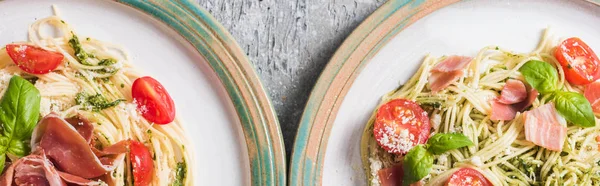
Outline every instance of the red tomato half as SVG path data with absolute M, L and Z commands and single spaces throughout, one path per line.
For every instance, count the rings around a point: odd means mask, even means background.
M 554 54 L 557 59 L 563 68 L 565 72 L 566 79 L 572 84 L 577 85 L 583 85 L 588 84 L 595 81 L 600 78 L 600 61 L 592 49 L 585 43 L 579 38 L 574 37 L 566 40 L 561 43 L 556 49 Z
M 462 168 L 452 174 L 447 183 L 446 186 L 492 186 L 492 183 L 482 174 L 478 171 L 474 169 L 470 168 Z
M 146 146 L 140 142 L 132 140 L 131 139 L 129 149 L 130 147 L 130 160 L 132 164 L 134 180 L 134 186 L 145 186 L 150 184 L 154 176 L 154 169 L 152 156 L 150 152 Z
M 425 144 L 430 134 L 430 125 L 427 113 L 416 103 L 412 101 L 404 99 L 395 99 L 386 103 L 379 108 L 377 113 L 374 125 L 374 136 L 379 145 L 389 153 L 400 154 L 406 154 L 410 149 L 418 144 Z
M 586 98 L 591 104 L 594 112 L 599 113 L 600 113 L 600 81 L 597 81 L 592 83 L 587 86 L 584 92 L 584 95 Z
M 21 69 L 26 72 L 33 74 L 43 74 L 48 73 L 54 70 L 63 62 L 64 56 L 60 53 L 46 50 L 39 47 L 30 45 L 22 44 L 6 44 L 6 50 L 8 54 L 15 64 Z
M 173 121 L 175 117 L 175 110 L 174 103 L 170 96 L 164 87 L 156 80 L 148 76 L 144 76 L 135 80 L 132 86 L 132 95 L 133 99 L 137 102 L 137 109 L 141 112 L 143 117 L 149 121 L 158 124 L 167 124 Z

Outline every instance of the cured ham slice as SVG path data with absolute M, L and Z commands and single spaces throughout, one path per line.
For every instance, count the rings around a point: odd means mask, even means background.
M 78 116 L 70 118 L 64 119 L 70 124 L 74 127 L 77 132 L 86 140 L 86 142 L 90 143 L 93 136 L 93 132 L 94 128 L 92 124 L 84 117 L 80 115 L 78 115 Z
M 530 87 L 528 91 L 524 83 L 518 80 L 512 80 L 517 81 L 521 83 L 519 83 L 508 80 L 507 83 L 508 88 L 504 87 L 502 91 L 500 96 L 496 99 L 491 101 L 492 108 L 490 120 L 510 120 L 514 119 L 517 113 L 522 111 L 531 106 L 539 94 L 537 90 L 531 88 Z M 516 103 L 510 104 L 505 103 L 511 103 L 506 100 L 518 100 L 512 98 L 517 97 L 523 97 L 523 93 L 526 97 L 524 99 L 518 98 L 522 101 Z M 518 84 L 522 84 L 525 89 L 525 93 L 522 92 L 521 85 L 515 85 Z M 519 96 L 513 96 L 517 94 Z
M 596 81 L 588 85 L 586 89 L 585 90 L 584 95 L 591 104 L 594 111 L 594 112 L 599 113 L 600 113 L 600 81 Z
M 460 56 L 450 56 L 438 64 L 430 71 L 431 73 L 429 80 L 430 88 L 434 93 L 442 90 L 458 80 L 458 79 L 464 75 L 463 70 L 469 65 L 472 60 L 472 57 Z
M 525 84 L 521 81 L 517 80 L 509 79 L 506 83 L 501 92 L 501 96 L 498 98 L 498 102 L 502 103 L 503 104 L 513 104 L 518 103 L 523 101 L 528 97 L 527 90 Z
M 24 185 L 47 186 L 53 186 L 82 185 L 103 185 L 102 181 L 94 181 L 86 179 L 66 173 L 58 171 L 56 169 L 50 160 L 46 157 L 44 152 L 41 150 L 22 158 L 12 163 L 5 171 L 0 180 L 0 185 L 4 186 L 7 185 Z
M 46 156 L 53 160 L 56 167 L 60 170 L 67 173 L 84 178 L 95 178 L 115 169 L 118 162 L 122 162 L 127 150 L 127 142 L 122 142 L 106 148 L 110 150 L 109 152 L 101 151 L 104 153 L 99 153 L 89 145 L 88 141 L 80 133 L 77 129 L 56 114 L 52 113 L 42 119 L 35 128 L 32 137 L 32 149 L 39 150 L 44 150 Z M 101 155 L 99 158 L 97 154 Z
M 461 71 L 467 67 L 473 59 L 471 57 L 463 56 L 459 56 L 453 55 L 448 57 L 441 62 L 432 69 L 432 71 L 439 72 L 446 72 Z
M 530 141 L 537 145 L 548 149 L 554 151 L 562 151 L 562 150 L 567 133 L 566 120 L 559 115 L 556 110 L 553 103 L 549 103 L 532 110 L 524 113 L 524 123 L 526 140 Z
M 492 109 L 492 113 L 490 119 L 493 120 L 510 120 L 514 119 L 518 111 L 516 109 L 513 105 L 509 105 L 501 103 L 497 100 L 492 100 L 491 103 Z
M 38 154 L 32 154 L 22 158 L 14 162 L 6 169 L 4 173 L 0 179 L 0 185 L 6 186 L 15 185 L 29 185 L 66 186 L 66 184 L 61 178 L 59 174 L 52 164 L 45 156 L 42 152 Z
M 379 178 L 381 185 L 382 186 L 401 186 L 403 181 L 403 175 L 404 175 L 403 171 L 402 164 L 397 164 L 392 167 L 379 170 L 377 174 Z

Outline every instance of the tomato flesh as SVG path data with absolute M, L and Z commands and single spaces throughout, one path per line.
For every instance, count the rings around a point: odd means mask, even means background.
M 45 74 L 50 72 L 54 70 L 63 62 L 64 56 L 60 53 L 46 50 L 36 46 L 23 44 L 6 44 L 6 50 L 9 56 L 18 67 L 22 70 L 28 73 L 35 74 Z
M 478 171 L 474 169 L 470 168 L 463 168 L 453 173 L 446 184 L 446 186 L 492 186 L 492 183 L 482 174 Z
M 373 130 L 375 138 L 378 144 L 389 153 L 400 154 L 406 154 L 410 149 L 418 144 L 425 144 L 430 134 L 430 125 L 428 115 L 418 104 L 413 101 L 402 99 L 396 99 L 388 102 L 383 105 L 378 109 Z
M 146 146 L 140 142 L 131 140 L 129 145 L 130 151 L 130 160 L 132 164 L 134 180 L 134 186 L 145 186 L 150 184 L 154 176 L 154 169 L 152 156 L 150 152 Z
M 175 110 L 174 103 L 170 96 L 166 90 L 158 81 L 151 77 L 145 76 L 135 80 L 132 86 L 132 98 L 136 101 L 137 105 L 137 109 L 141 112 L 143 117 L 149 121 L 158 124 L 167 124 L 173 121 L 175 117 Z
M 584 42 L 581 39 L 574 37 L 567 39 L 560 44 L 556 49 L 554 55 L 562 66 L 564 70 L 567 81 L 575 85 L 583 85 L 588 84 L 595 81 L 600 78 L 600 61 L 597 56 L 591 48 Z

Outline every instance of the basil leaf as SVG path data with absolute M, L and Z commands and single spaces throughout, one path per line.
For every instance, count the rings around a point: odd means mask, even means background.
M 462 147 L 469 146 L 473 145 L 473 142 L 466 136 L 462 134 L 456 133 L 450 133 L 446 134 L 438 133 L 433 136 L 429 139 L 427 143 L 428 147 L 428 151 L 435 155 L 439 155 L 447 151 L 460 148 Z
M 552 101 L 553 101 L 558 112 L 568 121 L 578 126 L 585 127 L 593 127 L 596 125 L 595 118 L 591 105 L 587 99 L 582 95 L 578 93 L 572 92 L 555 92 L 552 96 Z
M 526 81 L 534 88 L 540 92 L 544 93 L 551 92 L 557 89 L 558 73 L 554 67 L 548 63 L 541 61 L 534 60 L 530 60 L 523 65 L 519 70 L 525 78 Z
M 34 128 L 38 121 L 39 117 L 41 95 L 36 87 L 28 81 L 18 76 L 13 76 L 10 81 L 7 89 L 4 95 L 0 101 L 0 120 L 3 129 L 2 134 L 2 138 L 0 138 L 0 153 L 2 156 L 7 152 L 19 156 L 23 156 L 29 152 L 29 148 L 25 141 L 30 139 Z
M 4 170 L 4 168 L 6 161 L 5 163 L 6 157 L 7 156 L 2 155 L 4 156 L 0 156 L 0 170 Z
M 409 185 L 419 181 L 429 174 L 433 164 L 433 156 L 430 152 L 425 149 L 424 145 L 417 145 L 408 152 L 404 158 L 403 166 L 404 172 L 404 178 L 403 185 Z

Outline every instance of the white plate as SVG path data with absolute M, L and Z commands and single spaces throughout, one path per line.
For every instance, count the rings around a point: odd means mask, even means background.
M 440 0 L 426 1 L 389 1 L 360 26 L 338 51 L 321 77 L 310 100 L 321 105 L 308 103 L 295 146 L 292 167 L 291 181 L 292 185 L 367 185 L 360 154 L 360 141 L 363 130 L 369 118 L 383 95 L 395 89 L 413 75 L 427 53 L 437 56 L 454 54 L 472 56 L 485 46 L 495 45 L 518 52 L 528 52 L 533 50 L 537 45 L 545 28 L 551 27 L 555 35 L 567 37 L 576 36 L 581 38 L 593 48 L 600 50 L 600 24 L 594 24 L 600 22 L 600 7 L 592 3 L 584 1 L 550 0 L 508 0 L 498 1 L 478 0 L 462 1 L 454 3 Z M 330 88 L 326 91 L 321 90 L 328 81 L 347 82 L 343 88 Z M 311 146 L 318 138 L 322 138 L 320 149 L 315 153 Z M 326 128 L 322 135 L 315 132 L 315 128 Z M 332 114 L 319 115 L 329 108 Z M 320 124 L 313 121 L 325 121 L 331 124 Z M 325 104 L 332 105 L 339 105 L 339 111 L 336 106 L 324 107 Z M 332 102 L 331 98 L 342 98 Z M 331 83 L 330 87 L 338 84 Z M 326 117 L 335 119 L 321 119 Z
M 223 83 L 232 80 L 222 80 L 214 70 L 227 71 L 218 67 L 212 67 L 198 50 L 188 39 L 181 36 L 177 31 L 147 14 L 133 8 L 135 3 L 128 5 L 110 1 L 64 1 L 0 1 L 0 44 L 26 40 L 28 26 L 36 20 L 53 15 L 50 5 L 58 5 L 60 16 L 73 27 L 80 37 L 89 37 L 124 46 L 132 56 L 132 63 L 142 72 L 159 80 L 169 92 L 174 100 L 178 114 L 184 121 L 184 126 L 194 146 L 196 163 L 195 178 L 197 185 L 246 185 L 255 181 L 251 176 L 250 162 L 242 123 L 230 96 Z M 282 152 L 273 152 L 272 164 L 284 158 Z M 280 145 L 280 136 L 274 136 L 274 146 Z M 240 56 L 240 61 L 247 63 L 244 56 Z M 253 73 L 249 73 L 250 78 L 255 78 Z M 265 113 L 263 117 L 270 117 L 269 113 Z M 258 91 L 258 97 L 265 96 Z M 269 124 L 277 126 L 277 121 Z M 169 8 L 156 8 L 162 11 Z M 209 15 L 204 19 L 213 19 Z
M 496 45 L 519 52 L 528 52 L 534 50 L 540 40 L 542 32 L 545 28 L 550 27 L 556 35 L 568 37 L 575 36 L 582 38 L 592 48 L 600 50 L 600 25 L 591 23 L 600 22 L 600 8 L 587 2 L 575 1 L 559 1 L 536 0 L 532 1 L 470 1 L 460 2 L 441 9 L 419 20 L 394 37 L 369 63 L 355 81 L 343 102 L 332 129 L 324 164 L 323 185 L 365 185 L 366 181 L 360 157 L 359 144 L 363 129 L 381 97 L 409 79 L 417 69 L 426 54 L 431 54 L 435 56 L 450 55 L 454 54 L 472 56 L 476 55 L 481 48 L 490 45 Z

